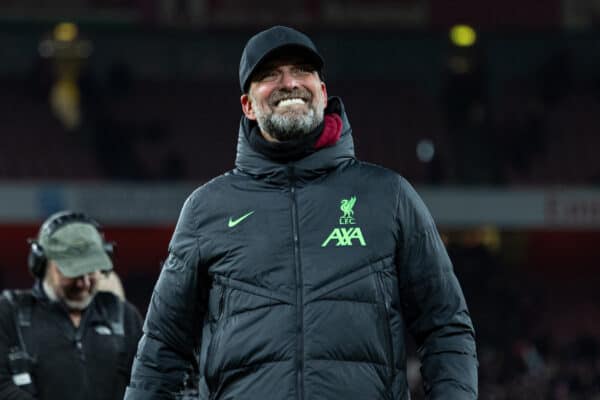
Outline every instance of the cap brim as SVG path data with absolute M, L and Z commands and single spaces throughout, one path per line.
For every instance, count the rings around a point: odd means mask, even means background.
M 256 61 L 251 73 L 249 74 L 245 84 L 244 91 L 247 91 L 254 76 L 260 68 L 260 65 L 272 58 L 284 54 L 288 51 L 294 55 L 301 54 L 306 57 L 308 62 L 321 74 L 324 65 L 324 61 L 322 57 L 312 49 L 302 44 L 294 43 L 288 43 L 274 48 L 265 53 L 261 58 Z
M 94 251 L 83 256 L 73 257 L 72 256 L 66 257 L 57 256 L 52 258 L 56 263 L 60 271 L 65 277 L 72 278 L 88 274 L 97 271 L 109 271 L 113 269 L 113 265 L 112 262 L 105 251 Z

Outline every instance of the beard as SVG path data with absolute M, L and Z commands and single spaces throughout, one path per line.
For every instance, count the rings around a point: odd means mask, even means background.
M 44 280 L 42 284 L 45 292 L 49 299 L 54 302 L 61 301 L 66 305 L 69 310 L 76 310 L 81 311 L 87 308 L 92 301 L 96 293 L 95 289 L 90 290 L 90 292 L 84 295 L 82 299 L 74 300 L 76 299 L 69 299 L 63 292 L 60 296 L 55 289 L 47 280 Z
M 80 300 L 75 300 L 63 299 L 63 302 L 67 305 L 68 309 L 81 311 L 87 308 L 92 301 L 95 295 L 95 293 L 91 293 L 88 295 Z
M 257 123 L 261 131 L 267 133 L 278 141 L 287 141 L 301 138 L 307 135 L 316 129 L 322 122 L 324 117 L 325 101 L 324 96 L 317 94 L 316 99 L 307 91 L 297 89 L 292 91 L 284 90 L 274 92 L 269 100 L 269 106 L 263 108 L 259 106 L 255 108 L 255 112 Z M 277 102 L 289 98 L 300 98 L 305 99 L 305 103 L 308 109 L 299 109 L 294 106 L 290 107 L 284 107 L 283 111 L 275 111 Z M 250 96 L 251 101 L 258 105 L 253 96 Z

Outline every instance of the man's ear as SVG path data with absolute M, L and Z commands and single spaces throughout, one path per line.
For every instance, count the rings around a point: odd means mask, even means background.
M 324 98 L 324 105 L 326 109 L 328 102 L 328 98 L 326 85 L 325 83 L 321 81 L 321 88 Z
M 240 98 L 242 109 L 243 112 L 246 117 L 251 120 L 256 120 L 256 117 L 251 99 L 247 93 L 244 93 Z

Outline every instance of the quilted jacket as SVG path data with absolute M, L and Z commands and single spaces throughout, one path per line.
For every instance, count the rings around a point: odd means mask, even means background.
M 169 248 L 169 255 L 154 290 L 126 399 L 172 399 L 191 364 L 198 361 L 204 398 L 224 400 L 335 400 L 391 400 L 410 399 L 406 373 L 405 330 L 412 334 L 418 346 L 426 392 L 430 399 L 475 399 L 477 395 L 477 362 L 473 328 L 459 283 L 433 221 L 423 202 L 405 179 L 388 169 L 356 160 L 351 131 L 341 100 L 331 97 L 327 111 L 340 114 L 343 122 L 342 136 L 335 145 L 321 149 L 297 161 L 283 164 L 273 161 L 251 146 L 248 137 L 252 122 L 242 117 L 235 169 L 199 187 L 185 202 Z

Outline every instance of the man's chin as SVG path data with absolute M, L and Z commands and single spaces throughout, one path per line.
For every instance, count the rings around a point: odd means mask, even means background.
M 69 309 L 74 310 L 83 310 L 88 307 L 92 300 L 94 296 L 95 295 L 91 294 L 81 299 L 65 299 L 63 300 Z

